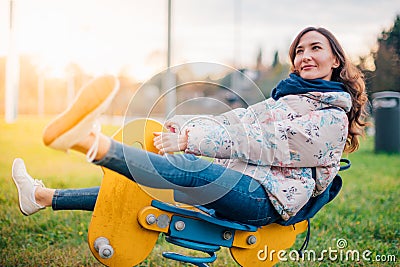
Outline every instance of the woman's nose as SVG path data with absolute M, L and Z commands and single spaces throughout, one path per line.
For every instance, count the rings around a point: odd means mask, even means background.
M 302 61 L 306 62 L 307 61 L 311 60 L 311 54 L 308 52 L 304 51 L 303 55 L 302 56 Z

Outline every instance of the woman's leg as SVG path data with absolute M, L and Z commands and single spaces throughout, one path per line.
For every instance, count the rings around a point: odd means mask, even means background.
M 166 155 L 164 156 L 127 146 L 110 139 L 109 142 L 110 146 L 105 156 L 101 159 L 93 162 L 115 171 L 140 184 L 151 188 L 174 189 L 176 201 L 195 205 L 199 204 L 214 210 L 221 216 L 230 219 L 256 225 L 264 225 L 272 222 L 280 218 L 270 201 L 263 187 L 259 185 L 256 190 L 250 190 L 255 180 L 241 173 L 196 157 L 189 154 Z
M 52 207 L 53 210 L 80 210 L 93 211 L 96 202 L 100 187 L 96 187 L 73 189 L 54 189 L 42 187 L 37 187 L 35 191 L 35 202 L 39 205 L 46 207 Z
M 55 210 L 85 210 L 92 211 L 96 202 L 99 189 L 99 187 L 76 189 L 56 189 L 46 188 L 41 180 L 34 179 L 29 175 L 22 159 L 15 159 L 12 168 L 12 177 L 18 191 L 19 205 L 22 213 L 27 216 L 35 213 L 46 207 L 51 207 Z
M 255 182 L 251 177 L 245 176 L 239 172 L 228 169 L 220 165 L 211 163 L 191 155 L 185 154 L 172 155 L 168 154 L 164 156 L 127 146 L 113 140 L 99 133 L 98 140 L 98 151 L 95 155 L 93 163 L 103 166 L 117 172 L 142 185 L 154 188 L 167 189 L 173 189 L 179 198 L 175 201 L 196 205 L 198 204 L 213 209 L 222 216 L 226 218 L 251 224 L 262 225 L 273 222 L 280 217 L 270 202 L 265 190 L 260 186 L 255 190 L 249 191 L 250 184 Z M 95 134 L 90 134 L 72 147 L 72 149 L 86 154 L 93 145 L 96 139 Z M 186 196 L 183 200 L 182 196 Z
M 53 197 L 52 196 L 51 206 L 53 210 L 80 210 L 93 211 L 96 202 L 100 187 L 90 187 L 92 188 L 70 189 L 59 189 L 55 190 Z

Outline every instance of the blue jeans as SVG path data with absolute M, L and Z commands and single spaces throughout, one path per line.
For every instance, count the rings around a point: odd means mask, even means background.
M 96 202 L 100 187 L 90 187 L 92 188 L 70 189 L 57 189 L 54 194 L 52 201 L 52 210 L 82 210 L 93 211 Z
M 271 203 L 264 188 L 260 185 L 254 190 L 254 179 L 239 172 L 230 169 L 218 164 L 214 164 L 208 161 L 189 154 L 160 155 L 124 145 L 111 139 L 111 146 L 106 156 L 102 159 L 93 163 L 117 172 L 142 185 L 154 188 L 173 189 L 176 201 L 194 205 L 202 205 L 207 208 L 215 210 L 216 215 L 223 218 L 259 226 L 269 224 L 281 218 Z M 75 190 L 57 190 L 53 202 L 53 209 L 74 209 L 93 210 L 99 188 Z M 76 196 L 77 200 L 73 201 L 68 200 Z

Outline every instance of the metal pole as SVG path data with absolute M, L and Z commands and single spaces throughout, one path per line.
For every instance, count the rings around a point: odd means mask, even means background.
M 240 30 L 241 18 L 240 14 L 241 10 L 241 4 L 240 0 L 235 0 L 234 5 L 234 45 L 233 62 L 233 66 L 236 70 L 240 68 L 240 46 L 241 38 L 240 34 L 241 34 Z M 234 71 L 231 76 L 231 88 L 234 92 L 238 92 L 240 88 L 239 89 L 240 85 L 239 85 L 242 75 L 236 71 Z
M 10 30 L 9 37 L 10 35 L 9 44 L 9 49 L 7 59 L 6 67 L 5 88 L 5 120 L 7 123 L 11 123 L 15 121 L 17 117 L 18 109 L 18 102 L 19 80 L 20 69 L 19 64 L 19 58 L 16 47 L 16 43 L 14 31 L 15 17 L 14 19 L 15 2 L 12 0 L 10 0 Z
M 234 68 L 240 69 L 241 59 L 241 28 L 240 30 L 241 24 L 241 0 L 235 0 L 234 11 L 234 61 L 233 59 L 234 64 Z
M 168 0 L 168 11 L 167 46 L 167 69 L 164 82 L 164 90 L 166 93 L 165 98 L 166 96 L 166 117 L 174 116 L 173 115 L 176 104 L 176 92 L 175 88 L 176 82 L 174 74 L 172 73 L 170 69 L 171 65 L 171 52 L 172 48 L 171 41 L 171 36 L 172 14 L 172 0 Z
M 171 26 L 172 20 L 171 16 L 172 0 L 168 0 L 168 18 L 167 38 L 167 67 L 169 68 L 171 65 Z

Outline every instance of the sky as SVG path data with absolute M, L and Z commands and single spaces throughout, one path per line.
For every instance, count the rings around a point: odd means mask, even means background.
M 376 46 L 376 40 L 381 32 L 391 27 L 397 14 L 400 14 L 400 0 L 309 0 L 305 1 L 285 0 L 276 1 L 270 0 L 172 0 L 171 65 L 200 61 L 221 63 L 237 67 L 246 67 L 254 65 L 258 52 L 262 51 L 264 64 L 270 64 L 274 51 L 279 50 L 281 60 L 286 60 L 289 45 L 297 33 L 307 26 L 322 26 L 333 32 L 353 60 L 366 55 Z M 167 65 L 167 0 L 14 0 L 14 11 L 13 38 L 10 37 L 10 0 L 0 0 L 0 56 L 7 56 L 11 40 L 19 54 L 29 54 L 34 60 L 34 64 L 51 75 L 65 75 L 64 67 L 70 63 L 77 63 L 87 72 L 92 74 L 125 72 L 140 80 L 145 80 L 165 69 Z

